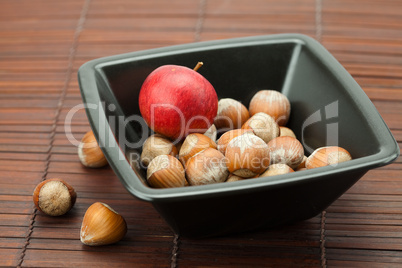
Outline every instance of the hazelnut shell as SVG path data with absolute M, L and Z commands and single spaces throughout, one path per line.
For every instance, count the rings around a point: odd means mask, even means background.
M 125 235 L 127 231 L 127 224 L 124 218 L 109 206 L 106 204 L 100 202 L 96 202 L 89 207 L 85 213 L 81 227 L 80 236 L 80 241 L 86 245 L 93 246 L 107 245 L 115 243 L 121 240 Z
M 73 187 L 61 179 L 55 178 L 49 179 L 43 181 L 36 186 L 33 193 L 33 201 L 37 209 L 42 212 L 48 215 L 53 216 L 59 216 L 63 215 L 69 211 L 74 205 L 76 201 L 77 195 Z
M 270 162 L 269 150 L 267 144 L 260 138 L 250 132 L 246 133 L 236 137 L 230 141 L 226 149 L 225 155 L 227 159 L 227 164 L 229 172 L 242 177 L 253 177 L 258 174 L 262 173 L 268 166 Z
M 296 138 L 296 136 L 293 131 L 289 128 L 288 127 L 280 126 L 280 136 L 289 136 L 295 138 Z
M 335 165 L 339 163 L 351 160 L 352 158 L 349 152 L 343 148 L 336 146 L 330 146 L 326 147 L 322 147 L 315 150 L 306 160 L 305 165 L 307 169 L 310 169 L 325 166 L 331 165 Z
M 81 162 L 84 166 L 94 168 L 99 168 L 104 166 L 108 164 L 108 163 L 102 151 L 99 146 L 97 141 L 92 131 L 88 131 L 83 137 L 78 147 L 78 155 Z
M 229 130 L 240 128 L 250 117 L 249 112 L 243 104 L 238 101 L 231 98 L 225 98 L 219 100 L 218 105 L 218 110 L 217 115 L 214 121 L 215 126 L 221 132 L 225 132 Z
M 251 132 L 252 134 L 252 130 L 250 129 L 236 129 L 228 131 L 221 135 L 217 142 L 217 148 L 221 153 L 225 155 L 227 144 L 234 138 L 247 132 Z
M 159 134 L 154 134 L 147 138 L 143 145 L 141 156 L 141 161 L 143 165 L 148 166 L 151 161 L 157 156 L 162 155 L 170 155 L 175 156 L 179 153 L 175 145 L 168 139 Z
M 213 141 L 216 142 L 217 134 L 217 129 L 215 125 L 213 123 L 210 128 L 203 134 L 208 137 Z
M 217 146 L 215 142 L 210 138 L 203 134 L 197 133 L 192 133 L 194 134 L 189 134 L 184 141 L 180 149 L 179 156 L 179 160 L 183 163 L 181 164 L 185 165 L 189 158 L 190 158 L 199 152 L 204 150 L 208 148 L 214 148 L 214 150 Z
M 217 150 L 212 148 L 208 148 L 200 152 L 189 159 L 187 163 L 186 170 L 187 179 L 190 185 L 202 185 L 223 182 L 227 179 L 229 173 L 227 169 L 225 161 L 225 157 L 222 153 Z
M 253 131 L 255 135 L 259 137 L 267 143 L 280 135 L 280 130 L 279 125 L 275 122 L 274 118 L 267 114 L 263 113 L 258 113 L 253 115 L 250 119 L 246 121 L 242 127 L 242 129 L 249 129 Z
M 247 179 L 243 177 L 242 177 L 232 174 L 230 174 L 227 179 L 226 182 L 231 182 L 243 180 Z
M 185 173 L 182 163 L 174 157 L 170 155 L 161 155 L 154 158 L 149 165 L 147 171 L 147 180 L 151 187 L 158 188 L 166 188 L 181 187 L 185 186 L 187 182 L 185 177 Z
M 304 149 L 301 143 L 297 139 L 287 136 L 278 137 L 270 141 L 268 144 L 271 160 L 271 164 L 275 164 L 280 163 L 286 164 L 293 169 L 297 168 L 298 165 L 303 161 L 304 153 Z
M 278 175 L 286 174 L 294 172 L 294 170 L 287 165 L 285 164 L 271 164 L 266 171 L 259 176 L 262 177 L 268 177 Z
M 273 117 L 276 122 L 281 126 L 286 125 L 290 115 L 291 106 L 289 100 L 285 95 L 280 92 L 273 90 L 261 90 L 254 95 L 250 102 L 249 109 L 251 117 L 257 113 L 262 112 L 268 114 Z

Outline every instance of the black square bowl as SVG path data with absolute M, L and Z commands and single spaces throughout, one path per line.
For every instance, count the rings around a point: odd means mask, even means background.
M 313 39 L 300 34 L 280 34 L 195 43 L 136 52 L 97 59 L 85 63 L 79 70 L 79 83 L 89 122 L 111 166 L 127 190 L 136 197 L 151 203 L 176 233 L 188 237 L 200 237 L 220 235 L 282 225 L 310 218 L 320 213 L 362 177 L 368 170 L 388 164 L 399 156 L 399 148 L 389 129 L 365 93 L 343 67 L 326 49 Z M 355 159 L 341 164 L 272 177 L 245 180 L 236 182 L 168 189 L 153 189 L 147 185 L 144 170 L 139 163 L 142 142 L 150 135 L 150 131 L 140 117 L 138 98 L 141 85 L 150 72 L 163 64 L 174 64 L 192 67 L 199 61 L 204 61 L 204 66 L 198 71 L 209 80 L 215 88 L 219 98 L 230 97 L 238 100 L 247 106 L 253 95 L 261 89 L 275 89 L 287 95 L 293 107 L 288 125 L 302 142 L 307 155 L 316 148 L 328 145 L 337 145 L 347 149 Z

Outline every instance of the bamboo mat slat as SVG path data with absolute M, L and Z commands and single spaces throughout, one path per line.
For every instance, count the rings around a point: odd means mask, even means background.
M 399 1 L 370 1 L 362 6 L 362 0 L 349 3 L 342 1 L 323 1 L 323 44 L 330 50 L 352 75 L 370 97 L 399 142 L 401 142 L 400 132 L 402 115 L 401 103 L 402 81 L 398 70 L 401 65 L 401 39 L 402 35 L 400 10 L 402 6 Z M 399 234 L 401 201 L 401 157 L 393 165 L 371 171 L 342 197 L 326 210 L 325 233 L 325 255 L 328 266 L 379 267 L 398 267 L 402 256 L 401 251 L 401 238 Z
M 401 146 L 402 142 L 402 2 L 395 0 L 330 0 L 254 0 L 250 1 L 234 0 L 160 0 L 140 1 L 74 0 L 61 2 L 48 0 L 28 1 L 5 0 L 1 2 L 0 17 L 0 267 L 11 267 L 236 267 L 398 267 L 402 260 L 402 157 L 398 158 L 393 164 L 368 172 L 364 177 L 320 215 L 305 221 L 274 229 L 201 240 L 193 240 L 175 236 L 152 206 L 131 196 L 124 188 L 110 167 L 95 170 L 84 168 L 79 161 L 76 148 L 66 136 L 66 126 L 70 128 L 74 139 L 79 141 L 90 128 L 85 113 L 82 109 L 66 124 L 71 108 L 82 103 L 77 78 L 77 70 L 86 61 L 99 57 L 171 45 L 218 39 L 290 32 L 302 33 L 317 39 L 338 59 L 362 87 L 381 114 Z M 79 241 L 79 231 L 84 213 L 91 204 L 98 201 L 107 203 L 124 216 L 128 225 L 128 232 L 124 239 L 115 245 L 96 247 L 86 247 Z M 63 178 L 73 185 L 78 194 L 77 204 L 67 215 L 52 218 L 35 211 L 32 201 L 32 193 L 35 186 L 45 178 Z

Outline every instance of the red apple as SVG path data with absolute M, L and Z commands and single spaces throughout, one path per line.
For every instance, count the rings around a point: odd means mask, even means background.
M 188 134 L 196 132 L 204 133 L 211 125 L 217 113 L 218 105 L 218 100 L 216 92 L 214 88 L 209 81 L 197 72 L 187 67 L 175 65 L 165 65 L 156 69 L 147 77 L 142 86 L 139 97 L 139 106 L 141 114 L 148 125 L 153 131 L 175 140 L 185 138 Z

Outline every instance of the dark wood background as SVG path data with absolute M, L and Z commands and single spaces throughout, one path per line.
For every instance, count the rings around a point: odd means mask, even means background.
M 0 5 L 0 266 L 47 267 L 110 267 L 114 266 L 131 267 L 201 267 L 205 266 L 310 267 L 398 267 L 402 261 L 402 158 L 390 165 L 370 172 L 336 202 L 320 215 L 304 222 L 277 229 L 218 238 L 191 240 L 176 237 L 154 209 L 147 203 L 137 200 L 127 192 L 109 167 L 97 170 L 84 168 L 78 160 L 76 147 L 69 142 L 65 134 L 65 118 L 70 109 L 81 102 L 77 78 L 77 68 L 85 62 L 98 57 L 176 44 L 254 35 L 295 32 L 306 34 L 318 40 L 336 57 L 358 82 L 376 106 L 400 144 L 402 140 L 402 2 L 398 0 L 249 0 L 134 0 L 74 0 L 64 1 L 42 0 L 1 0 Z M 79 241 L 79 231 L 83 215 L 90 204 L 97 201 L 105 202 L 121 213 L 127 221 L 129 230 L 124 239 L 117 244 L 103 247 L 86 247 Z M 67 215 L 55 219 L 34 211 L 31 194 L 34 188 L 42 179 L 55 177 L 62 178 L 74 186 L 79 195 L 75 208 Z M 84 133 L 90 129 L 85 113 L 81 111 L 73 119 L 71 127 L 76 139 L 80 140 Z

